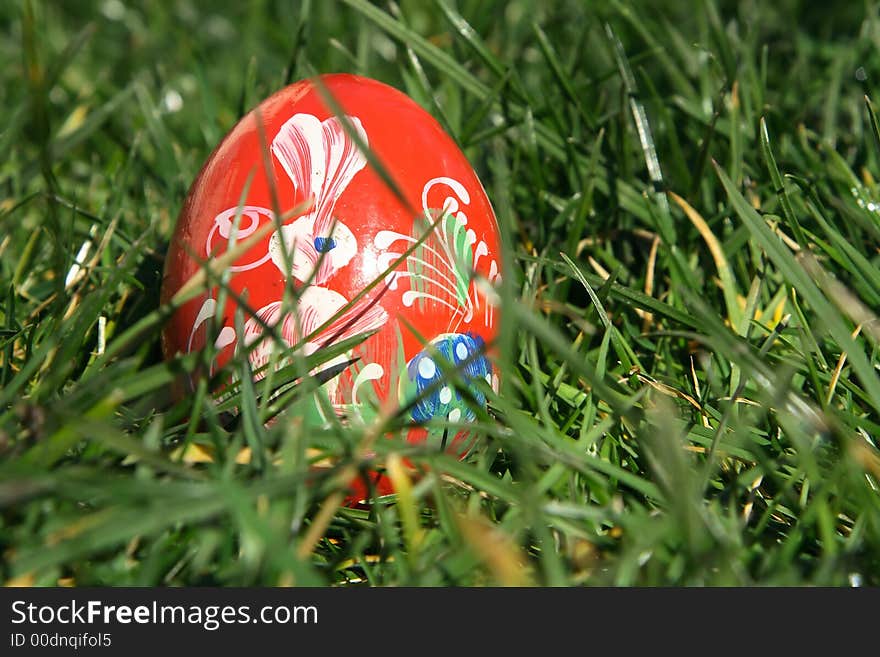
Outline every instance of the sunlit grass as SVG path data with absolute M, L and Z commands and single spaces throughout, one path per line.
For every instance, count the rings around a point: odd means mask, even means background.
M 877 585 L 880 581 L 878 309 L 880 305 L 880 135 L 874 102 L 880 15 L 858 2 L 822 14 L 812 3 L 460 2 L 402 2 L 124 3 L 7 3 L 0 8 L 0 118 L 0 526 L 0 582 L 95 585 Z M 289 81 L 340 70 L 373 77 L 405 91 L 443 124 L 473 162 L 496 209 L 505 246 L 498 359 L 502 388 L 475 423 L 484 438 L 466 460 L 380 437 L 399 430 L 402 419 L 386 408 L 375 425 L 306 430 L 297 422 L 260 423 L 315 390 L 301 375 L 317 363 L 303 360 L 217 404 L 205 379 L 183 400 L 172 394 L 172 382 L 204 365 L 210 353 L 162 361 L 158 335 L 171 310 L 158 302 L 164 252 L 187 189 L 210 151 L 242 114 Z M 400 492 L 360 510 L 338 506 L 350 475 L 385 468 Z M 223 279 L 206 267 L 205 280 L 222 286 Z

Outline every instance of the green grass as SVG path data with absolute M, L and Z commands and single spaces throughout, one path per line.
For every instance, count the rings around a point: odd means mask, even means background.
M 810 2 L 489 2 L 469 0 L 378 2 L 123 3 L 108 0 L 88 3 L 5 3 L 0 6 L 0 383 L 0 582 L 90 585 L 880 585 L 880 375 L 880 267 L 880 134 L 876 112 L 880 8 L 872 1 L 819 10 Z M 204 355 L 162 361 L 158 336 L 169 309 L 157 305 L 164 251 L 186 191 L 208 153 L 244 112 L 291 80 L 337 70 L 366 75 L 403 89 L 442 123 L 474 164 L 494 204 L 506 245 L 499 352 L 503 386 L 477 422 L 484 440 L 467 461 L 379 439 L 376 458 L 365 463 L 355 448 L 371 435 L 337 426 L 309 433 L 294 423 L 261 424 L 274 410 L 261 386 L 244 386 L 227 405 L 242 409 L 238 421 L 224 422 L 205 383 L 182 401 L 170 394 L 171 383 Z M 336 507 L 340 469 L 369 466 L 397 473 L 400 493 L 360 510 Z M 291 399 L 312 393 L 292 370 L 274 375 Z M 180 447 L 196 443 L 213 448 L 213 462 L 183 461 Z M 401 453 L 428 474 L 408 481 L 393 453 Z M 338 469 L 310 477 L 312 460 L 334 457 Z M 83 244 L 88 244 L 80 277 L 65 281 Z M 249 464 L 235 461 L 244 445 L 253 451 Z

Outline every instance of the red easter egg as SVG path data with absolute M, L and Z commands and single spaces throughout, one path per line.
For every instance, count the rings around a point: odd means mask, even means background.
M 493 210 L 478 177 L 460 149 L 431 116 L 403 93 L 376 81 L 347 74 L 321 76 L 321 81 L 340 109 L 337 117 L 313 81 L 300 81 L 272 95 L 239 121 L 210 156 L 188 193 L 167 253 L 161 299 L 167 303 L 207 260 L 224 255 L 231 239 L 240 244 L 273 220 L 273 208 L 280 209 L 281 230 L 271 229 L 228 265 L 230 291 L 245 301 L 243 331 L 236 331 L 236 302 L 229 300 L 219 308 L 217 286 L 181 306 L 163 329 L 164 356 L 201 350 L 209 340 L 219 349 L 211 369 L 217 372 L 234 354 L 247 352 L 256 379 L 262 378 L 273 351 L 277 349 L 276 368 L 288 349 L 307 355 L 354 336 L 374 332 L 356 347 L 315 369 L 324 370 L 355 361 L 321 387 L 330 405 L 314 404 L 311 410 L 296 409 L 311 421 L 326 422 L 329 407 L 345 422 L 368 422 L 376 415 L 375 403 L 391 399 L 408 413 L 413 425 L 407 438 L 412 443 L 429 441 L 463 455 L 470 442 L 466 423 L 475 418 L 474 403 L 485 404 L 485 384 L 498 388 L 489 350 L 497 331 L 497 312 L 490 287 L 500 276 L 499 234 Z M 407 203 L 401 202 L 372 165 L 360 145 L 366 146 L 394 181 Z M 445 385 L 444 373 L 452 365 L 468 389 Z M 286 279 L 292 277 L 297 299 L 286 305 L 282 300 Z M 367 492 L 357 481 L 350 502 L 358 502 Z M 390 492 L 388 480 L 376 477 L 378 493 Z M 274 327 L 282 342 L 264 336 L 266 326 Z M 464 426 L 450 437 L 448 423 Z M 377 283 L 352 305 L 351 301 L 373 283 Z

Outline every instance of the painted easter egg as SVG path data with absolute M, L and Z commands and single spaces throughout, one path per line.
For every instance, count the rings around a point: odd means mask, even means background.
M 376 81 L 346 74 L 321 76 L 322 89 L 309 80 L 296 83 L 269 97 L 239 121 L 210 156 L 188 192 L 167 252 L 161 302 L 168 302 L 208 261 L 222 262 L 228 281 L 225 296 L 217 285 L 179 307 L 162 332 L 165 357 L 200 350 L 210 343 L 217 347 L 210 373 L 217 373 L 236 354 L 248 359 L 255 380 L 288 362 L 284 356 L 297 351 L 306 356 L 363 335 L 366 339 L 311 371 L 326 378 L 320 389 L 326 403 L 298 404 L 295 413 L 311 422 L 328 423 L 328 408 L 343 422 L 371 422 L 381 404 L 390 400 L 412 421 L 407 440 L 465 454 L 472 436 L 466 424 L 476 418 L 475 405 L 485 405 L 488 386 L 498 388 L 498 374 L 490 358 L 499 320 L 492 287 L 500 277 L 499 232 L 490 202 L 470 162 L 436 120 L 403 93 Z M 389 492 L 388 480 L 377 475 L 377 492 Z M 456 385 L 447 385 L 450 368 L 454 368 Z M 350 499 L 356 500 L 367 492 L 359 487 Z

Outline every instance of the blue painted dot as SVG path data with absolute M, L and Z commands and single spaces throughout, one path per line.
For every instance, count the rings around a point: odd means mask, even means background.
M 326 253 L 330 251 L 336 247 L 336 240 L 332 237 L 314 237 L 314 245 L 316 249 L 319 253 Z

